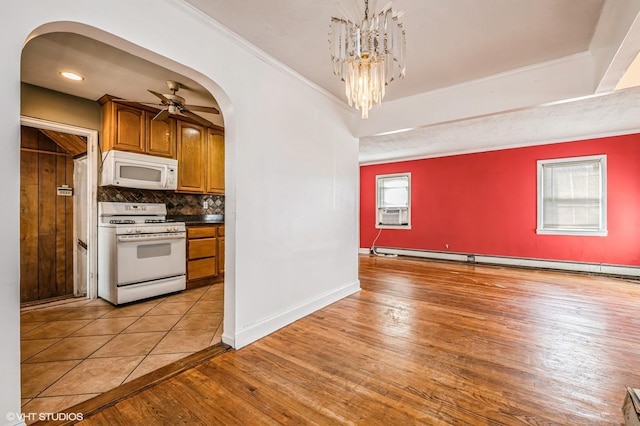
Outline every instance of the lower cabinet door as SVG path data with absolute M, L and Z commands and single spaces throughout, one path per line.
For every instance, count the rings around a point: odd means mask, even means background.
M 216 238 L 203 238 L 201 239 L 189 240 L 188 245 L 188 259 L 190 260 L 214 257 L 216 256 L 217 243 Z
M 210 257 L 212 258 L 207 258 L 189 261 L 187 268 L 187 280 L 193 280 L 217 275 L 217 261 L 215 257 Z

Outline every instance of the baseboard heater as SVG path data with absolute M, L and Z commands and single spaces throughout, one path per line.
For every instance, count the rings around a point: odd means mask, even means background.
M 577 262 L 522 258 L 461 253 L 408 249 L 385 247 L 375 247 L 376 252 L 382 254 L 394 254 L 400 256 L 407 256 L 443 260 L 485 264 L 558 270 L 563 271 L 579 272 L 636 278 L 640 278 L 640 267 L 631 266 Z M 361 253 L 369 253 L 369 249 L 361 249 Z

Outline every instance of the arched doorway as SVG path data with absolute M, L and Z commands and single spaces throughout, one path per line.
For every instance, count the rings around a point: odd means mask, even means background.
M 96 214 L 95 207 L 96 197 L 96 193 L 97 177 L 96 180 L 95 180 L 88 185 L 91 189 L 92 195 L 91 201 L 92 199 L 92 206 L 91 215 L 92 231 L 90 232 L 95 232 L 96 226 Z M 96 169 L 99 167 L 99 161 L 96 159 L 100 158 L 99 149 L 99 148 L 96 142 L 96 148 L 93 154 L 93 158 L 95 161 L 91 164 L 94 164 Z M 90 281 L 89 285 L 93 290 L 94 291 L 89 291 L 89 296 L 92 296 L 92 293 L 95 294 L 95 279 L 91 281 Z M 89 276 L 95 277 L 96 270 L 95 269 L 95 263 L 94 266 L 89 268 Z M 53 378 L 53 382 L 68 374 L 74 369 L 72 368 L 62 373 L 61 377 Z M 188 81 L 195 81 L 190 78 L 184 75 L 180 74 L 183 81 L 187 80 Z M 200 314 L 206 322 L 207 313 L 205 312 L 201 314 Z M 186 70 L 189 71 L 186 67 L 182 66 L 177 67 L 182 69 L 180 70 L 182 71 Z M 190 73 L 195 76 L 199 77 L 203 77 L 192 71 Z M 40 33 L 47 34 L 50 34 L 42 30 L 38 32 Z M 182 312 L 180 313 L 174 315 L 179 315 L 186 314 L 186 312 Z M 42 364 L 38 366 L 41 368 L 47 367 Z M 170 359 L 175 359 L 175 357 L 167 357 L 167 359 L 172 360 Z M 28 395 L 27 398 L 31 398 L 35 396 L 33 395 Z M 172 75 L 168 77 L 170 78 L 174 78 L 175 80 L 175 75 Z M 95 321 L 102 318 L 94 318 L 94 322 Z M 175 206 L 175 197 L 172 201 Z M 125 97 L 130 98 L 135 96 L 128 96 L 128 95 Z M 178 325 L 178 321 L 177 320 L 174 325 Z M 56 342 L 52 344 L 54 345 L 59 343 L 61 342 Z M 104 89 L 102 90 L 106 92 L 109 89 Z M 24 373 L 25 369 L 23 367 L 23 375 L 26 374 Z M 222 285 L 226 285 L 226 281 L 225 279 L 225 283 L 221 284 Z M 217 321 L 221 321 L 220 317 Z M 89 322 L 86 326 L 90 326 Z M 229 255 L 224 257 L 229 258 Z M 81 27 L 85 30 L 87 28 Z M 28 121 L 31 119 L 24 119 Z M 64 407 L 57 407 L 60 408 L 66 408 Z M 147 87 L 144 84 L 143 87 Z M 160 341 L 156 343 L 160 344 Z M 96 351 L 92 351 L 93 354 Z M 86 395 L 86 389 L 84 392 Z M 123 44 L 126 45 L 125 41 Z M 210 80 L 208 83 L 211 84 Z M 58 30 L 57 26 L 53 26 L 57 28 Z M 61 336 L 57 336 L 55 338 L 59 337 Z M 203 80 L 207 80 L 209 79 L 205 79 Z M 172 314 L 168 314 L 166 315 L 170 315 Z M 97 43 L 97 40 L 93 40 L 96 41 Z M 149 54 L 152 56 L 154 55 Z M 177 305 L 178 303 L 174 304 Z M 69 313 L 72 314 L 72 312 Z M 51 397 L 51 395 L 48 396 Z M 162 67 L 157 67 L 160 68 Z M 227 297 L 229 296 L 224 296 Z M 153 331 L 156 332 L 158 331 Z M 80 363 L 82 362 L 81 360 Z M 48 386 L 51 384 L 47 385 Z

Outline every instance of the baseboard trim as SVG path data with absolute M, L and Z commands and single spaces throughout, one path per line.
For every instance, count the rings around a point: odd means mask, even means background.
M 582 262 L 561 261 L 529 258 L 520 258 L 501 256 L 494 256 L 466 253 L 440 252 L 436 251 L 381 247 L 376 247 L 376 253 L 426 258 L 440 260 L 447 260 L 463 262 L 521 267 L 559 270 L 564 271 L 588 273 L 618 276 L 636 278 L 640 278 L 640 267 L 622 265 L 602 264 Z M 359 253 L 368 253 L 370 250 L 360 248 Z
M 228 345 L 233 348 L 235 348 L 235 341 L 233 337 L 233 335 L 229 335 L 223 332 L 223 334 L 221 338 L 222 342 L 223 343 Z
M 316 311 L 356 292 L 360 291 L 360 283 L 358 279 L 357 281 L 350 283 L 295 306 L 283 312 L 270 317 L 249 326 L 235 335 L 235 339 L 225 339 L 223 335 L 223 342 L 234 341 L 234 348 L 239 349 L 259 339 Z

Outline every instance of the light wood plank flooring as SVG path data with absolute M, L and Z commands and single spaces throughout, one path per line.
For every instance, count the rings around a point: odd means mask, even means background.
M 226 352 L 86 418 L 80 425 L 201 425 L 222 424 L 251 425 L 287 424 L 456 425 L 606 425 L 623 423 L 621 408 L 627 385 L 640 387 L 640 369 L 636 368 L 640 349 L 640 284 L 607 277 L 396 258 L 360 256 L 361 291 L 237 351 Z

